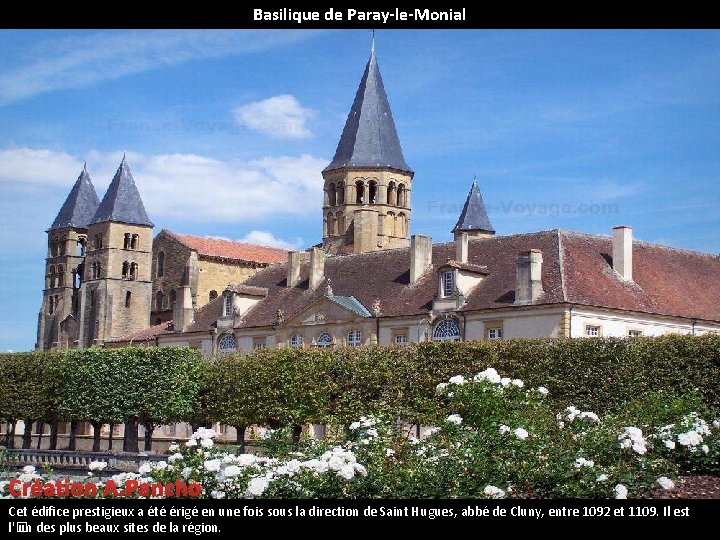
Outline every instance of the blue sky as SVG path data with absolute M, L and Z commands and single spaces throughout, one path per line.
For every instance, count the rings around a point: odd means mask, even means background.
M 32 349 L 43 282 L 46 231 L 86 161 L 101 199 L 124 150 L 156 229 L 302 247 L 316 243 L 321 236 L 322 169 L 331 159 L 369 54 L 370 34 L 366 31 L 0 31 L 0 301 L 0 351 Z M 415 171 L 411 232 L 431 235 L 437 241 L 447 241 L 474 175 L 478 178 L 494 226 L 500 235 L 557 228 L 608 235 L 615 224 L 631 224 L 638 239 L 707 252 L 720 253 L 720 31 L 399 31 L 378 31 L 375 46 L 405 156 Z

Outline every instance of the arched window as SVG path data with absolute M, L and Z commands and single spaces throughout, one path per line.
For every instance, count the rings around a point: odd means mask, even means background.
M 155 307 L 156 311 L 160 311 L 163 309 L 163 305 L 164 301 L 163 294 L 160 290 L 156 293 L 155 302 Z
M 456 341 L 460 339 L 460 331 L 457 322 L 453 319 L 448 319 L 437 324 L 433 332 L 433 340 L 438 341 L 444 341 L 448 340 L 452 341 Z
M 176 292 L 173 288 L 170 292 L 169 296 L 170 306 L 171 309 L 174 309 L 176 302 Z
M 49 297 L 49 303 L 48 312 L 51 316 L 54 312 L 55 308 L 54 297 L 52 296 Z
M 398 225 L 397 236 L 402 237 L 407 236 L 407 224 L 406 217 L 404 213 L 398 213 Z
M 225 317 L 229 317 L 233 315 L 233 295 L 231 294 L 227 294 L 224 299 L 224 307 L 223 312 Z
M 368 201 L 371 204 L 375 204 L 377 201 L 377 181 L 373 180 L 369 182 L 369 186 Z
M 328 202 L 329 206 L 335 206 L 337 202 L 336 195 L 336 189 L 335 184 L 332 183 L 328 185 L 327 193 L 328 197 Z
M 84 238 L 79 238 L 77 241 L 77 248 L 76 255 L 81 257 L 85 255 L 86 239 Z
M 128 250 L 130 249 L 131 243 L 131 234 L 129 233 L 125 233 L 124 236 L 124 240 L 123 249 Z
M 93 289 L 90 294 L 90 307 L 94 307 L 95 305 L 95 292 Z
M 60 287 L 64 287 L 65 281 L 65 272 L 63 264 L 58 266 L 58 271 L 57 286 Z
M 91 279 L 96 279 L 97 277 L 97 263 L 95 262 L 93 262 L 91 266 L 91 274 L 90 272 Z
M 133 280 L 137 279 L 138 273 L 138 264 L 134 262 L 133 261 L 130 265 L 130 269 L 129 280 Z
M 330 212 L 327 216 L 327 222 L 328 236 L 333 236 L 337 234 L 337 221 L 335 216 L 331 213 Z
M 226 353 L 234 351 L 237 349 L 235 336 L 231 334 L 226 334 L 221 337 L 218 342 L 218 353 Z
M 396 187 L 395 183 L 391 181 L 388 185 L 387 190 L 387 204 L 390 205 L 396 205 Z
M 54 288 L 56 285 L 56 270 L 55 266 L 50 266 L 49 273 L 49 288 Z
M 95 248 L 98 249 L 102 249 L 103 245 L 103 235 L 104 234 L 100 233 L 95 236 Z
M 55 257 L 59 255 L 59 240 L 57 237 L 53 239 L 52 251 L 52 255 Z
M 135 234 L 133 234 L 131 238 L 131 249 L 135 250 L 138 249 L 139 239 L 139 235 Z
M 302 348 L 303 344 L 303 336 L 298 334 L 296 334 L 291 337 L 290 344 L 291 348 Z
M 130 265 L 127 261 L 123 263 L 122 268 L 122 278 L 126 279 L 129 275 L 130 269 Z
M 387 218 L 386 234 L 389 236 L 394 236 L 395 230 L 395 217 L 396 217 L 394 212 L 391 211 L 387 213 Z
M 332 348 L 333 342 L 331 334 L 327 332 L 322 332 L 318 337 L 316 341 L 316 346 L 319 348 Z
M 130 291 L 127 291 L 125 297 L 125 307 L 128 308 L 131 306 L 131 297 L 132 295 Z
M 62 256 L 66 255 L 67 242 L 67 238 L 63 237 L 61 240 L 59 250 L 60 248 L 60 255 Z
M 361 331 L 357 330 L 353 330 L 348 333 L 347 342 L 349 347 L 357 347 L 361 345 L 362 337 Z
M 341 211 L 336 214 L 337 232 L 338 235 L 342 235 L 346 233 L 345 228 L 346 230 L 345 221 L 345 217 L 342 211 Z
M 164 273 L 164 269 L 165 255 L 163 251 L 162 251 L 158 253 L 157 262 L 157 267 L 156 276 L 159 277 L 163 277 Z
M 406 192 L 404 184 L 400 184 L 397 189 L 397 206 L 402 207 L 406 207 Z
M 339 205 L 344 205 L 345 203 L 345 187 L 344 183 L 340 182 L 339 184 L 338 182 L 337 188 L 336 203 Z
M 215 290 L 211 290 L 209 293 L 209 301 L 211 301 L 217 298 L 218 296 L 218 292 Z
M 81 271 L 80 266 L 72 273 L 73 279 L 73 288 L 75 289 L 79 289 L 82 283 Z
M 99 261 L 97 264 L 97 279 L 100 279 L 101 277 L 102 272 L 101 269 L 101 264 Z
M 365 193 L 365 184 L 363 180 L 359 180 L 355 182 L 356 190 L 356 203 L 360 204 L 364 204 L 366 202 Z

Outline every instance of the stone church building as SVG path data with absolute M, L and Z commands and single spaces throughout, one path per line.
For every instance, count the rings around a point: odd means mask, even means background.
M 498 236 L 490 223 L 477 182 L 473 182 L 450 242 L 434 243 L 430 237 L 410 233 L 414 174 L 404 157 L 374 51 L 370 56 L 332 161 L 322 172 L 325 184 L 321 209 L 323 241 L 305 251 L 299 252 L 163 231 L 153 238 L 153 228 L 125 158 L 100 202 L 87 171 L 83 170 L 49 231 L 45 286 L 39 319 L 37 349 L 100 346 L 173 345 L 194 347 L 208 354 L 269 347 L 334 347 L 372 345 L 400 345 L 427 340 L 489 340 L 522 337 L 577 337 L 658 335 L 672 333 L 720 332 L 720 260 L 717 256 L 635 241 L 630 226 L 617 226 L 607 237 L 557 230 Z

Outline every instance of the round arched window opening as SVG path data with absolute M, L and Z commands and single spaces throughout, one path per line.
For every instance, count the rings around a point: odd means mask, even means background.
M 327 332 L 322 332 L 318 337 L 316 341 L 317 348 L 332 348 L 333 342 L 331 334 Z
M 448 319 L 437 324 L 433 332 L 433 340 L 438 341 L 456 341 L 460 339 L 460 330 L 457 322 L 453 319 Z
M 231 334 L 228 334 L 221 337 L 218 343 L 218 353 L 226 353 L 234 351 L 237 349 L 235 336 Z

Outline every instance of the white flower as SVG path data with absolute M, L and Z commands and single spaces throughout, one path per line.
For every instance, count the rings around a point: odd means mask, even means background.
M 461 385 L 467 384 L 466 383 L 466 381 L 463 375 L 457 375 L 450 378 L 449 381 L 450 384 Z
M 360 428 L 360 422 L 356 421 L 350 424 L 349 428 L 354 431 Z
M 454 424 L 459 425 L 463 422 L 463 418 L 459 415 L 457 414 L 453 414 L 449 416 L 445 419 L 449 422 Z
M 594 466 L 594 461 L 592 460 L 588 460 L 582 457 L 580 457 L 575 460 L 575 465 L 574 463 L 575 468 L 580 468 L 584 467 L 593 468 Z
M 372 428 L 367 430 L 366 433 L 367 436 L 373 438 L 378 437 L 378 433 L 376 429 Z
M 672 489 L 675 487 L 675 483 L 670 478 L 663 476 L 658 478 L 657 477 L 657 482 L 663 489 L 668 490 Z
M 394 456 L 395 452 L 394 450 L 390 448 L 386 448 L 385 452 L 385 456 L 388 457 Z
M 609 479 L 608 475 L 603 473 L 597 477 L 596 482 L 603 482 L 608 480 Z
M 234 465 L 229 465 L 224 469 L 224 473 L 226 477 L 233 477 L 238 475 L 242 473 L 242 468 L 238 466 Z
M 717 429 L 720 429 L 720 419 L 714 419 L 712 423 L 713 427 Z
M 256 456 L 249 454 L 242 454 L 237 456 L 235 461 L 239 466 L 244 467 L 249 466 L 255 464 L 256 460 Z
M 580 419 L 584 420 L 588 420 L 593 422 L 597 423 L 601 422 L 599 417 L 596 413 L 590 412 L 582 412 L 580 415 Z
M 501 382 L 501 378 L 497 371 L 491 367 L 478 374 L 473 378 L 474 382 L 487 381 L 494 384 L 498 384 Z
M 511 430 L 512 429 L 508 426 L 503 424 L 501 424 L 499 428 L 499 431 L 501 435 L 504 435 L 510 432 Z
M 702 436 L 694 430 L 689 431 L 684 433 L 681 433 L 677 436 L 678 442 L 681 446 L 692 447 L 699 445 L 703 440 Z
M 676 448 L 676 443 L 672 440 L 663 440 L 664 443 L 667 448 L 672 450 Z
M 509 377 L 503 377 L 502 379 L 501 377 L 500 384 L 504 387 L 510 386 L 511 380 Z
M 28 466 L 24 466 L 22 470 L 24 474 L 29 474 L 27 475 L 35 474 L 36 470 L 36 467 L 31 465 L 26 465 Z
M 647 452 L 647 443 L 642 433 L 642 430 L 636 427 L 631 426 L 629 427 L 625 427 L 622 433 L 618 437 L 619 442 L 622 449 L 630 448 L 638 454 L 642 455 Z
M 252 478 L 248 484 L 248 493 L 252 496 L 259 496 L 263 494 L 268 487 L 270 482 L 266 477 L 256 477 Z
M 343 465 L 337 472 L 337 475 L 349 481 L 353 480 L 355 473 L 355 469 L 353 465 Z
M 524 383 L 522 380 L 518 379 L 513 379 L 512 381 L 511 379 L 511 384 L 519 388 L 520 388 L 524 387 Z
M 414 436 L 412 436 L 408 439 L 408 443 L 413 446 L 419 444 L 421 440 Z
M 138 469 L 138 473 L 142 475 L 146 475 L 152 472 L 153 468 L 151 464 L 147 462 L 144 462 Z
M 549 394 L 549 390 L 545 387 L 543 386 L 541 386 L 537 388 L 537 390 L 541 395 L 545 396 Z
M 198 444 L 196 439 L 192 438 L 191 438 L 184 444 L 188 447 L 194 447 Z
M 442 394 L 449 385 L 448 383 L 439 383 L 436 387 L 436 394 Z
M 517 428 L 513 431 L 515 435 L 518 439 L 523 440 L 527 439 L 529 435 L 528 431 L 522 428 Z
M 212 491 L 211 493 L 211 497 L 215 499 L 223 499 L 226 497 L 226 493 L 221 491 Z
M 92 461 L 88 466 L 88 468 L 92 471 L 101 471 L 107 467 L 108 463 L 104 461 Z
M 170 463 L 174 463 L 183 459 L 183 455 L 180 453 L 174 453 L 168 457 L 168 462 Z
M 168 452 L 177 452 L 180 448 L 180 446 L 175 442 L 174 442 L 170 444 L 168 448 Z
M 218 459 L 215 459 L 211 460 L 205 461 L 204 466 L 205 469 L 210 472 L 218 472 L 220 469 L 222 462 L 222 460 Z
M 615 497 L 615 499 L 627 499 L 628 491 L 627 487 L 622 484 L 617 484 L 614 489 Z
M 356 473 L 363 477 L 366 477 L 368 473 L 366 468 L 363 465 L 356 463 L 353 466 Z
M 156 462 L 153 467 L 153 470 L 163 470 L 167 468 L 168 467 L 168 463 L 165 461 L 158 461 L 160 462 Z
M 429 437 L 441 431 L 441 428 L 439 427 L 433 427 L 426 430 L 425 434 L 428 438 Z
M 561 421 L 559 423 L 558 421 L 558 426 L 560 430 L 564 429 L 565 425 L 565 423 Z
M 203 448 L 209 448 L 213 446 L 214 444 L 213 440 L 209 438 L 203 438 L 200 443 Z
M 491 485 L 487 485 L 484 489 L 484 494 L 489 497 L 495 499 L 500 499 L 505 497 L 505 491 L 495 486 Z
M 708 454 L 710 450 L 708 445 L 704 444 L 706 445 L 702 445 L 701 450 L 706 454 Z
M 193 439 L 198 439 L 215 438 L 218 434 L 212 429 L 205 428 L 201 426 L 192 436 Z

